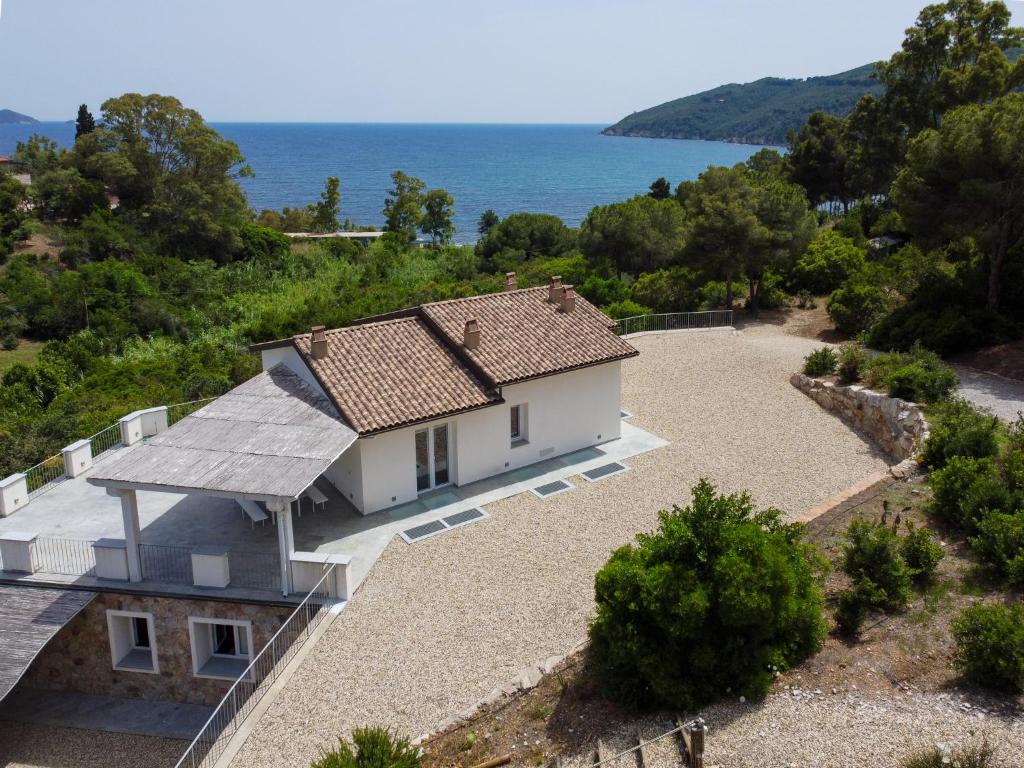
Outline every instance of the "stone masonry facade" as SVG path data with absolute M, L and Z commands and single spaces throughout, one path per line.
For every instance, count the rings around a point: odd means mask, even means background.
M 916 457 L 929 433 L 929 425 L 917 404 L 876 392 L 862 385 L 841 385 L 828 380 L 813 378 L 797 372 L 791 378 L 791 383 L 813 399 L 824 408 L 836 414 L 852 427 L 871 438 L 882 450 L 898 463 L 893 474 L 907 473 L 916 467 Z
M 231 685 L 230 681 L 194 677 L 188 623 L 189 616 L 252 621 L 253 647 L 258 652 L 284 622 L 292 610 L 286 607 L 238 603 L 226 601 L 159 597 L 136 594 L 102 592 L 59 632 L 34 661 L 19 686 L 32 689 L 66 691 L 150 700 L 159 700 L 209 705 L 216 705 Z M 113 670 L 107 619 L 107 610 L 137 611 L 152 613 L 160 674 Z

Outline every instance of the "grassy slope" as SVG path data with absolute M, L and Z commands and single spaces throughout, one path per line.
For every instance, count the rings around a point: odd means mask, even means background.
M 865 93 L 881 93 L 882 87 L 870 77 L 875 65 L 869 64 L 847 72 L 802 80 L 796 79 L 766 78 L 748 84 L 730 84 L 634 113 L 605 130 L 604 134 L 661 138 L 720 140 L 766 144 L 784 144 L 788 130 L 799 128 L 812 112 L 819 110 L 838 115 L 846 115 Z
M 18 363 L 23 363 L 27 365 L 34 364 L 43 346 L 42 342 L 22 340 L 15 350 L 4 350 L 0 349 L 0 374 L 2 374 L 14 365 Z

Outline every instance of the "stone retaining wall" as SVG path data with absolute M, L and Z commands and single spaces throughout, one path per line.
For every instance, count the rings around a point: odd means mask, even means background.
M 834 413 L 855 429 L 867 435 L 886 453 L 898 463 L 893 469 L 898 477 L 916 469 L 916 457 L 929 434 L 929 426 L 920 408 L 917 404 L 876 392 L 862 385 L 840 385 L 831 381 L 813 378 L 797 372 L 790 379 L 791 383 L 827 410 Z

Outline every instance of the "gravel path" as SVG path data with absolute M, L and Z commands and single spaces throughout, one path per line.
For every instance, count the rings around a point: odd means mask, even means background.
M 167 768 L 175 765 L 187 745 L 185 741 L 84 730 L 79 730 L 4 721 L 0 726 L 0 768 L 36 768 L 43 765 L 52 768 L 108 768 L 112 766 L 129 766 L 151 768 Z
M 624 404 L 636 424 L 673 442 L 667 447 L 628 460 L 631 471 L 591 484 L 577 477 L 575 490 L 544 501 L 526 493 L 488 506 L 489 519 L 410 546 L 396 539 L 386 550 L 351 603 L 309 655 L 258 724 L 231 765 L 248 768 L 306 766 L 319 750 L 361 724 L 386 724 L 413 736 L 425 732 L 511 679 L 520 668 L 551 655 L 564 654 L 584 636 L 593 601 L 593 575 L 614 549 L 656 525 L 656 510 L 689 499 L 689 488 L 703 475 L 729 490 L 750 489 L 757 503 L 777 505 L 795 515 L 886 466 L 883 459 L 871 446 L 789 384 L 788 376 L 819 343 L 782 334 L 775 328 L 754 328 L 735 334 L 729 331 L 648 335 L 632 340 L 643 354 L 624 365 Z
M 988 409 L 1005 421 L 1014 421 L 1020 412 L 1024 412 L 1024 382 L 994 375 L 961 365 L 954 366 L 960 379 L 961 390 L 959 394 L 977 405 Z

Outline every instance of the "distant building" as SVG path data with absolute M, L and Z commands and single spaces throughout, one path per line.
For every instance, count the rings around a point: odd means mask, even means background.
M 386 234 L 382 231 L 360 231 L 354 232 L 346 231 L 342 232 L 321 233 L 289 232 L 283 233 L 288 237 L 298 239 L 343 239 L 354 240 L 365 246 Z

